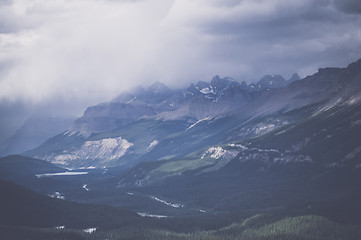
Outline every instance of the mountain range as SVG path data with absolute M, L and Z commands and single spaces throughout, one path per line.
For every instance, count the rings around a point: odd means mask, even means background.
M 26 153 L 28 155 L 62 164 L 68 167 L 85 167 L 94 166 L 98 167 L 124 165 L 128 165 L 129 161 L 125 162 L 121 159 L 132 159 L 132 165 L 142 161 L 160 142 L 160 138 L 171 134 L 188 135 L 183 130 L 189 130 L 202 121 L 206 122 L 212 119 L 219 119 L 226 115 L 233 115 L 237 111 L 246 111 L 256 101 L 264 96 L 266 91 L 272 90 L 274 86 L 286 86 L 287 82 L 280 75 L 267 76 L 261 79 L 256 85 L 252 84 L 248 86 L 245 82 L 239 83 L 227 77 L 223 79 L 216 75 L 210 83 L 200 82 L 185 89 L 179 90 L 172 90 L 158 81 L 146 89 L 139 87 L 132 91 L 123 93 L 111 101 L 90 107 L 85 111 L 83 116 L 75 121 L 71 129 L 49 140 L 34 150 Z M 295 74 L 290 81 L 297 79 Z M 205 142 L 197 147 L 204 147 Z M 181 149 L 183 155 L 186 149 Z M 156 127 L 159 130 L 151 130 Z M 157 152 L 157 157 L 161 156 Z
M 75 120 L 69 129 L 50 138 L 37 147 L 18 156 L 8 156 L 0 159 L 0 178 L 26 187 L 52 197 L 90 204 L 104 204 L 127 209 L 147 218 L 166 218 L 178 216 L 189 216 L 206 217 L 232 213 L 241 213 L 250 216 L 260 213 L 281 212 L 289 217 L 310 214 L 321 216 L 343 224 L 360 224 L 361 178 L 361 59 L 343 68 L 323 68 L 313 75 L 300 79 L 296 74 L 287 80 L 278 75 L 267 75 L 255 84 L 240 83 L 228 77 L 223 78 L 216 76 L 209 82 L 199 82 L 184 89 L 173 90 L 158 82 L 147 88 L 139 87 L 131 91 L 123 93 L 111 101 L 87 108 L 82 117 Z
M 163 84 L 158 82 L 145 89 L 140 87 L 132 91 L 123 93 L 111 101 L 90 107 L 85 111 L 83 116 L 77 119 L 70 129 L 48 140 L 38 147 L 25 153 L 29 156 L 46 160 L 69 168 L 106 167 L 123 166 L 127 168 L 133 167 L 140 162 L 182 158 L 195 151 L 218 144 L 224 144 L 260 136 L 266 133 L 315 115 L 338 106 L 346 107 L 358 104 L 360 96 L 359 70 L 360 60 L 344 68 L 329 68 L 321 69 L 313 75 L 299 80 L 296 74 L 288 81 L 278 75 L 269 75 L 264 77 L 255 85 L 236 82 L 230 78 L 222 78 L 215 76 L 210 83 L 200 82 L 185 89 L 177 90 L 172 90 Z

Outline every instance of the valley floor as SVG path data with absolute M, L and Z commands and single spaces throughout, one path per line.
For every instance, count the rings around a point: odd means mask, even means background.
M 242 240 L 284 240 L 288 239 L 305 240 L 337 240 L 341 239 L 354 240 L 359 240 L 361 237 L 361 226 L 343 225 L 334 222 L 326 218 L 314 215 L 309 215 L 289 217 L 284 217 L 273 215 L 269 215 L 257 214 L 242 221 L 233 223 L 226 226 L 214 229 L 188 231 L 182 228 L 182 223 L 177 226 L 172 225 L 172 221 L 167 223 L 163 221 L 157 226 L 152 223 L 145 224 L 141 223 L 126 227 L 121 227 L 113 229 L 83 229 L 69 229 L 13 227 L 0 226 L 0 232 L 3 239 L 13 240 L 24 239 L 32 240 L 51 239 L 85 239 L 89 240 L 106 239 L 110 240 L 143 239 L 171 239 L 184 240 L 188 239 L 195 240 L 225 240 L 237 239 Z M 194 222 L 195 226 L 198 223 Z

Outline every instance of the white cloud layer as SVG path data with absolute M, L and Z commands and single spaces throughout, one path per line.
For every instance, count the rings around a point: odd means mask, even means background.
M 358 1 L 320 0 L 287 1 L 281 0 L 146 0 L 142 1 L 100 0 L 16 0 L 0 2 L 0 102 L 16 102 L 21 101 L 35 105 L 47 101 L 64 102 L 68 104 L 85 106 L 110 99 L 124 90 L 140 84 L 149 84 L 155 81 L 160 81 L 177 88 L 199 80 L 209 80 L 214 74 L 227 75 L 239 80 L 255 81 L 263 75 L 276 73 L 283 74 L 287 79 L 294 71 L 304 76 L 313 73 L 318 67 L 331 66 L 343 66 L 361 57 L 361 9 Z

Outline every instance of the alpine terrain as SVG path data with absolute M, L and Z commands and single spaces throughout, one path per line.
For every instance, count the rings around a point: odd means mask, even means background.
M 0 186 L 4 196 L 1 206 L 6 214 L 14 217 L 8 218 L 1 214 L 0 233 L 8 239 L 21 239 L 25 235 L 38 239 L 361 239 L 361 83 L 361 59 L 343 68 L 322 68 L 312 75 L 301 79 L 296 73 L 288 80 L 279 75 L 266 75 L 256 83 L 248 84 L 226 77 L 214 76 L 209 83 L 201 81 L 183 89 L 171 89 L 159 82 L 122 93 L 111 101 L 88 107 L 81 117 L 72 122 L 67 130 L 48 139 L 32 149 L 12 152 L 19 154 L 0 158 Z M 50 215 L 45 208 L 55 213 Z

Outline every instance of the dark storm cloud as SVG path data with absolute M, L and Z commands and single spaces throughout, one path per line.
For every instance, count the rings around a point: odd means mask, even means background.
M 12 34 L 4 34 L 3 49 L 9 53 L 2 62 L 11 60 L 18 63 L 4 78 L 3 82 L 19 82 L 19 89 L 12 96 L 22 95 L 21 89 L 26 90 L 26 95 L 36 101 L 58 94 L 88 97 L 88 92 L 97 92 L 100 99 L 102 95 L 116 94 L 117 89 L 131 87 L 135 84 L 143 84 L 157 79 L 171 85 L 186 81 L 183 85 L 196 80 L 208 78 L 217 73 L 243 78 L 239 80 L 255 80 L 269 71 L 288 75 L 299 70 L 307 74 L 327 63 L 323 61 L 316 63 L 320 55 L 329 57 L 333 47 L 338 48 L 343 45 L 346 50 L 344 54 L 350 55 L 350 44 L 356 49 L 360 31 L 356 28 L 361 19 L 335 10 L 334 6 L 343 7 L 351 5 L 351 1 L 342 5 L 340 1 L 324 0 L 282 1 L 221 0 L 129 1 L 110 1 L 82 0 L 77 2 L 36 0 L 31 3 L 19 0 L 1 8 L 3 21 L 3 31 Z M 54 86 L 58 86 L 60 91 L 54 92 Z M 316 59 L 305 65 L 307 59 Z M 85 89 L 80 92 L 74 88 Z
M 334 0 L 334 3 L 337 8 L 338 9 L 346 13 L 355 14 L 361 14 L 361 1 L 357 0 Z
M 124 0 L 82 0 L 76 1 L 58 0 L 54 1 L 40 0 L 0 1 L 0 103 L 4 102 L 13 103 L 22 102 L 34 109 L 38 107 L 44 109 L 64 106 L 61 111 L 81 112 L 86 106 L 109 100 L 122 91 L 140 84 L 149 84 L 155 81 L 161 81 L 173 87 L 182 87 L 199 80 L 208 80 L 215 74 L 232 76 L 237 80 L 255 81 L 266 74 L 283 74 L 286 78 L 296 71 L 302 76 L 314 73 L 319 67 L 332 66 L 344 66 L 361 57 L 361 18 L 359 1 L 329 0 L 304 0 L 300 1 L 266 0 L 145 0 L 138 1 Z
M 16 33 L 22 30 L 28 30 L 33 28 L 39 26 L 40 22 L 30 16 L 26 16 L 22 14 L 21 10 L 17 4 L 12 0 L 1 0 L 0 3 L 0 34 L 3 33 L 9 34 L 14 33 Z
M 213 50 L 215 54 L 208 56 L 230 62 L 242 62 L 247 65 L 251 75 L 256 79 L 262 74 L 267 74 L 267 72 L 289 74 L 293 71 L 300 71 L 303 75 L 310 74 L 319 67 L 330 65 L 344 65 L 360 57 L 360 31 L 358 27 L 360 23 L 360 18 L 343 14 L 336 10 L 331 1 L 326 0 L 322 1 L 294 1 L 286 3 L 281 1 L 274 1 L 270 4 L 264 1 L 256 8 L 256 3 L 249 1 L 243 1 L 244 5 L 240 4 L 234 9 L 233 14 L 219 10 L 218 14 L 223 16 L 210 17 L 208 21 L 200 21 L 198 28 L 204 33 L 214 37 L 216 46 L 222 46 Z

